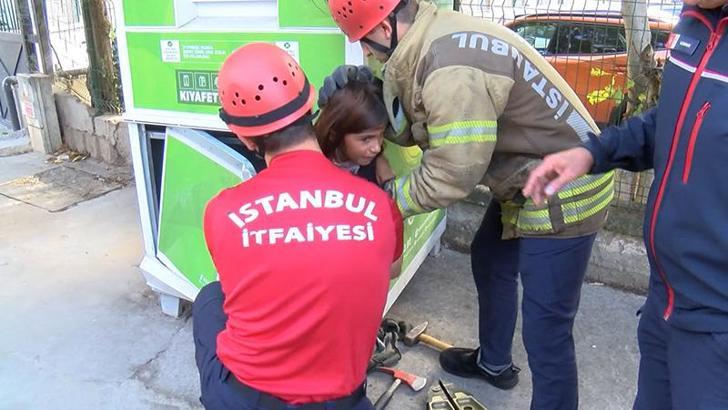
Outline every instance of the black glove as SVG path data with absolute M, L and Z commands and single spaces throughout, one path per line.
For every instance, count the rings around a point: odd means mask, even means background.
M 335 69 L 331 75 L 325 78 L 322 86 L 319 91 L 318 104 L 319 108 L 324 107 L 336 91 L 345 87 L 349 82 L 353 81 L 367 83 L 373 82 L 375 78 L 371 70 L 365 66 L 341 65 Z
M 371 357 L 367 368 L 367 372 L 371 371 L 379 367 L 392 367 L 401 359 L 402 355 L 397 346 L 397 341 L 403 338 L 402 334 L 408 330 L 403 326 L 406 326 L 404 322 L 397 322 L 391 319 L 384 318 L 378 330 L 375 349 Z

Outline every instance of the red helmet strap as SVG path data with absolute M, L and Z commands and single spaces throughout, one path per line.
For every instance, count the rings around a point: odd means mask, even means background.
M 297 119 L 286 127 L 289 127 L 307 124 L 311 124 L 318 115 L 320 110 L 313 112 L 313 113 L 309 111 L 307 114 Z M 260 159 L 265 161 L 265 156 L 266 152 L 265 145 L 260 142 L 260 140 L 252 139 L 252 142 L 257 146 L 257 150 L 253 153 Z M 258 136 L 259 138 L 263 136 Z
M 390 41 L 390 46 L 388 47 L 373 41 L 365 37 L 363 37 L 360 41 L 366 44 L 371 48 L 381 53 L 385 54 L 389 57 L 394 51 L 398 44 L 397 18 L 397 14 L 401 9 L 407 5 L 407 0 L 401 0 L 388 17 L 390 24 L 392 28 L 392 35 Z
M 314 112 L 309 111 L 306 115 L 304 115 L 289 125 L 290 126 L 298 125 L 302 125 L 307 123 L 311 123 L 315 120 L 318 115 L 320 111 L 321 110 L 317 110 Z
M 390 47 L 385 46 L 365 37 L 363 37 L 360 41 L 376 51 L 388 55 L 386 56 L 391 56 L 392 51 L 393 53 L 393 49 L 391 46 L 391 41 L 390 43 Z
M 265 125 L 272 123 L 288 116 L 294 113 L 306 104 L 310 96 L 311 88 L 307 77 L 304 76 L 305 82 L 302 90 L 297 97 L 280 107 L 266 113 L 254 116 L 235 116 L 228 113 L 221 107 L 219 111 L 219 115 L 223 122 L 239 126 L 250 127 Z

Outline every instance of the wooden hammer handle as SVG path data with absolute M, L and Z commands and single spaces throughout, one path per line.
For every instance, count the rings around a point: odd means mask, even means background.
M 395 378 L 393 382 L 390 386 L 377 400 L 374 404 L 374 410 L 382 410 L 386 407 L 393 396 L 394 392 L 401 383 L 402 382 L 399 378 Z
M 438 350 L 444 350 L 453 347 L 452 345 L 448 344 L 437 339 L 433 337 L 423 333 L 418 337 L 419 341 L 428 345 Z

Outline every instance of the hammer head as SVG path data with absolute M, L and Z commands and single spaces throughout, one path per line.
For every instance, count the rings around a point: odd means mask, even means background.
M 426 321 L 414 327 L 405 335 L 404 340 L 405 345 L 410 346 L 417 344 L 419 340 L 419 336 L 425 332 L 428 326 L 428 321 Z
M 419 391 L 423 389 L 427 382 L 427 378 L 419 376 L 397 369 L 384 367 L 378 367 L 377 370 L 386 373 L 391 374 L 394 378 L 399 379 L 406 384 L 415 391 Z

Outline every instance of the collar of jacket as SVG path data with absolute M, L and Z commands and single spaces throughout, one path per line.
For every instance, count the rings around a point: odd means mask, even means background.
M 681 11 L 681 15 L 687 11 L 691 11 L 702 14 L 704 16 L 715 26 L 717 27 L 717 25 L 722 18 L 728 17 L 728 4 L 717 8 L 712 9 L 708 9 L 702 8 L 698 6 L 693 6 L 685 5 Z
M 384 67 L 385 76 L 389 72 L 404 74 L 414 70 L 416 62 L 419 60 L 422 48 L 426 30 L 438 12 L 438 8 L 435 4 L 427 2 L 419 2 L 418 10 L 414 22 L 400 40 L 398 45 Z

